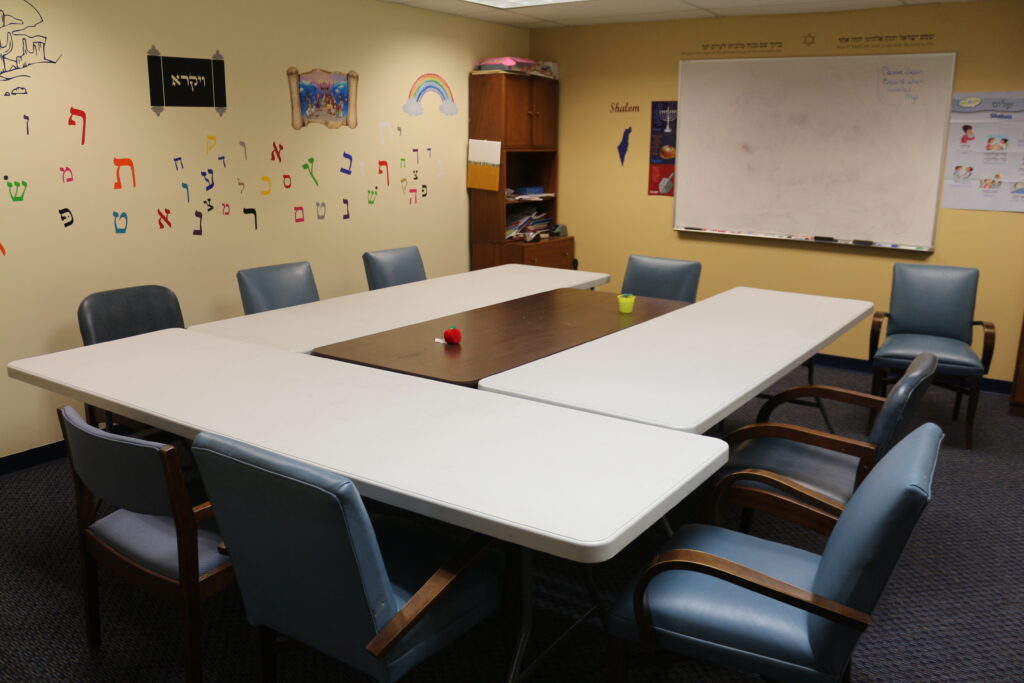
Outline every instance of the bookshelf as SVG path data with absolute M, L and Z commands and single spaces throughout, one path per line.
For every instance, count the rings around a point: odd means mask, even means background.
M 502 71 L 488 71 L 471 73 L 469 95 L 469 138 L 502 141 L 498 191 L 470 189 L 470 264 L 472 270 L 508 263 L 572 268 L 574 260 L 574 239 L 570 237 L 538 239 L 534 241 L 506 238 L 506 227 L 515 217 L 534 212 L 557 223 L 557 141 L 558 81 L 538 76 Z M 537 201 L 506 197 L 505 188 L 542 187 L 546 196 Z

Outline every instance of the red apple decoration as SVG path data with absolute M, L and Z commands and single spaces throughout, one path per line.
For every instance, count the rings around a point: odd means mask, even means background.
M 453 326 L 444 330 L 443 336 L 446 343 L 454 345 L 460 343 L 462 339 L 462 333 L 458 328 Z

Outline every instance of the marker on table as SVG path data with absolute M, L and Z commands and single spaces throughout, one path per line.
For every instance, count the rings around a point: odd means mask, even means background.
M 873 246 L 876 244 L 870 240 L 859 240 L 855 239 L 851 241 L 854 245 L 863 246 Z
M 835 238 L 827 236 L 818 236 L 816 235 L 813 237 L 814 241 L 829 242 L 834 242 L 838 241 Z

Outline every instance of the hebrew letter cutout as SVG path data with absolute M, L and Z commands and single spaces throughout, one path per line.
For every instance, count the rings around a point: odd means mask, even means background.
M 214 174 L 213 169 L 209 169 L 205 172 L 201 171 L 202 178 L 207 184 L 205 188 L 207 191 L 211 190 L 214 186 Z
M 230 204 L 226 203 L 222 203 L 222 215 L 230 215 Z
M 271 191 L 271 182 L 269 177 L 265 176 L 261 176 L 261 180 L 266 183 L 266 189 L 260 191 L 260 195 L 269 195 Z
M 216 146 L 217 142 L 217 137 L 208 135 L 206 138 L 206 155 Z
M 71 107 L 70 110 L 70 115 L 68 121 L 68 125 L 77 125 L 77 122 L 73 119 L 77 116 L 81 119 L 82 132 L 81 137 L 81 144 L 85 145 L 86 129 L 86 113 L 82 110 Z
M 241 178 L 236 178 L 237 183 L 240 187 L 240 194 L 244 193 L 245 185 L 246 184 L 239 179 Z
M 346 169 L 344 166 L 340 168 L 340 172 L 347 175 L 351 175 L 352 172 L 353 156 L 345 152 L 342 157 L 348 160 L 348 166 Z
M 270 157 L 272 161 L 276 159 L 278 162 L 282 162 L 282 158 L 280 153 L 283 149 L 283 145 L 279 145 L 275 142 L 272 143 L 273 149 Z
M 377 198 L 378 194 L 378 190 L 376 187 L 372 190 L 368 190 L 368 204 L 373 205 Z
M 165 208 L 166 209 L 162 210 L 157 209 L 158 217 L 158 229 L 164 229 L 164 227 L 173 227 L 170 218 L 169 219 L 170 210 Z
M 317 201 L 316 204 L 316 212 L 318 220 L 322 220 L 326 217 L 327 207 L 326 203 Z
M 382 174 L 386 174 L 386 185 L 389 186 L 390 185 L 389 174 L 389 169 L 388 162 L 383 160 L 378 160 L 378 175 Z
M 193 235 L 203 236 L 202 219 L 202 213 L 197 209 L 194 214 L 199 220 L 199 227 L 193 231 Z
M 214 207 L 213 208 L 212 200 L 208 198 L 204 199 L 204 201 L 206 208 L 207 212 L 208 212 L 212 211 Z
M 59 210 L 59 214 L 65 228 L 66 227 L 70 227 L 74 222 L 73 216 L 71 212 L 68 208 L 64 208 Z
M 183 168 L 183 161 L 181 156 L 173 158 L 176 170 L 182 170 Z
M 305 163 L 302 165 L 303 169 L 308 171 L 316 186 L 320 185 L 319 184 L 313 172 L 314 158 L 308 158 L 308 163 Z
M 294 222 L 299 223 L 304 221 L 304 208 L 301 206 L 293 206 L 294 214 Z
M 258 230 L 258 225 L 257 212 L 255 208 L 243 208 L 243 214 L 251 214 L 253 218 L 254 222 L 254 230 Z
M 345 215 L 343 216 L 343 220 L 346 220 L 350 218 L 350 211 L 349 200 L 344 197 L 343 202 L 345 209 Z
M 128 217 L 126 212 L 119 212 L 114 211 L 113 213 L 115 233 L 120 234 L 126 233 L 128 225 Z M 119 218 L 124 220 L 123 226 L 119 225 Z
M 400 182 L 401 182 L 402 190 L 404 193 L 408 188 L 408 181 L 406 178 L 402 178 Z
M 243 141 L 239 141 L 239 145 L 243 148 L 244 158 L 246 161 L 247 159 L 247 146 L 245 142 Z
M 222 161 L 222 164 L 225 169 L 226 167 L 226 160 L 225 156 L 220 156 L 219 155 L 218 160 Z
M 414 181 L 418 180 L 418 170 L 413 169 L 413 179 Z
M 283 184 L 284 188 L 289 189 L 292 187 L 292 177 L 288 174 L 283 174 L 282 179 Z
M 421 195 L 422 199 L 427 197 L 428 190 L 427 186 L 424 183 L 421 187 Z
M 26 135 L 30 135 L 29 129 L 29 125 L 30 117 L 27 115 L 23 115 L 24 121 L 25 119 L 26 129 Z
M 406 158 L 402 157 L 400 159 L 400 168 L 405 168 L 406 166 Z
M 12 182 L 8 181 L 6 184 L 8 189 L 9 194 L 12 201 L 17 202 L 23 201 L 27 190 L 27 181 L 16 181 Z M 7 176 L 4 176 L 6 181 Z
M 418 189 L 414 188 L 409 189 L 410 196 L 409 203 L 411 204 L 418 203 Z
M 188 184 L 184 183 L 181 183 L 181 187 L 185 190 L 186 194 L 186 202 L 189 203 L 190 201 L 190 197 L 189 188 Z
M 412 148 L 412 150 L 416 155 L 417 161 L 417 165 L 419 162 L 419 149 L 417 148 Z
M 120 176 L 120 171 L 122 167 L 127 167 L 131 170 L 132 182 L 132 186 L 135 187 L 136 183 L 135 170 L 133 162 L 131 158 L 113 158 L 113 162 L 116 168 L 116 178 L 113 187 L 115 189 L 122 189 L 122 182 Z
M 62 183 L 72 182 L 74 179 L 73 173 L 69 167 L 60 167 L 59 169 L 62 174 Z

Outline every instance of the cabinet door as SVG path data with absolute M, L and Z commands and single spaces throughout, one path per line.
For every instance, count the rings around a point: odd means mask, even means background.
M 505 93 L 505 132 L 504 143 L 506 147 L 523 147 L 531 145 L 532 127 L 534 118 L 531 114 L 531 83 L 528 77 L 506 76 Z
M 558 81 L 542 78 L 533 78 L 532 83 L 532 104 L 531 108 L 532 128 L 532 145 L 538 147 L 557 147 L 558 105 Z

